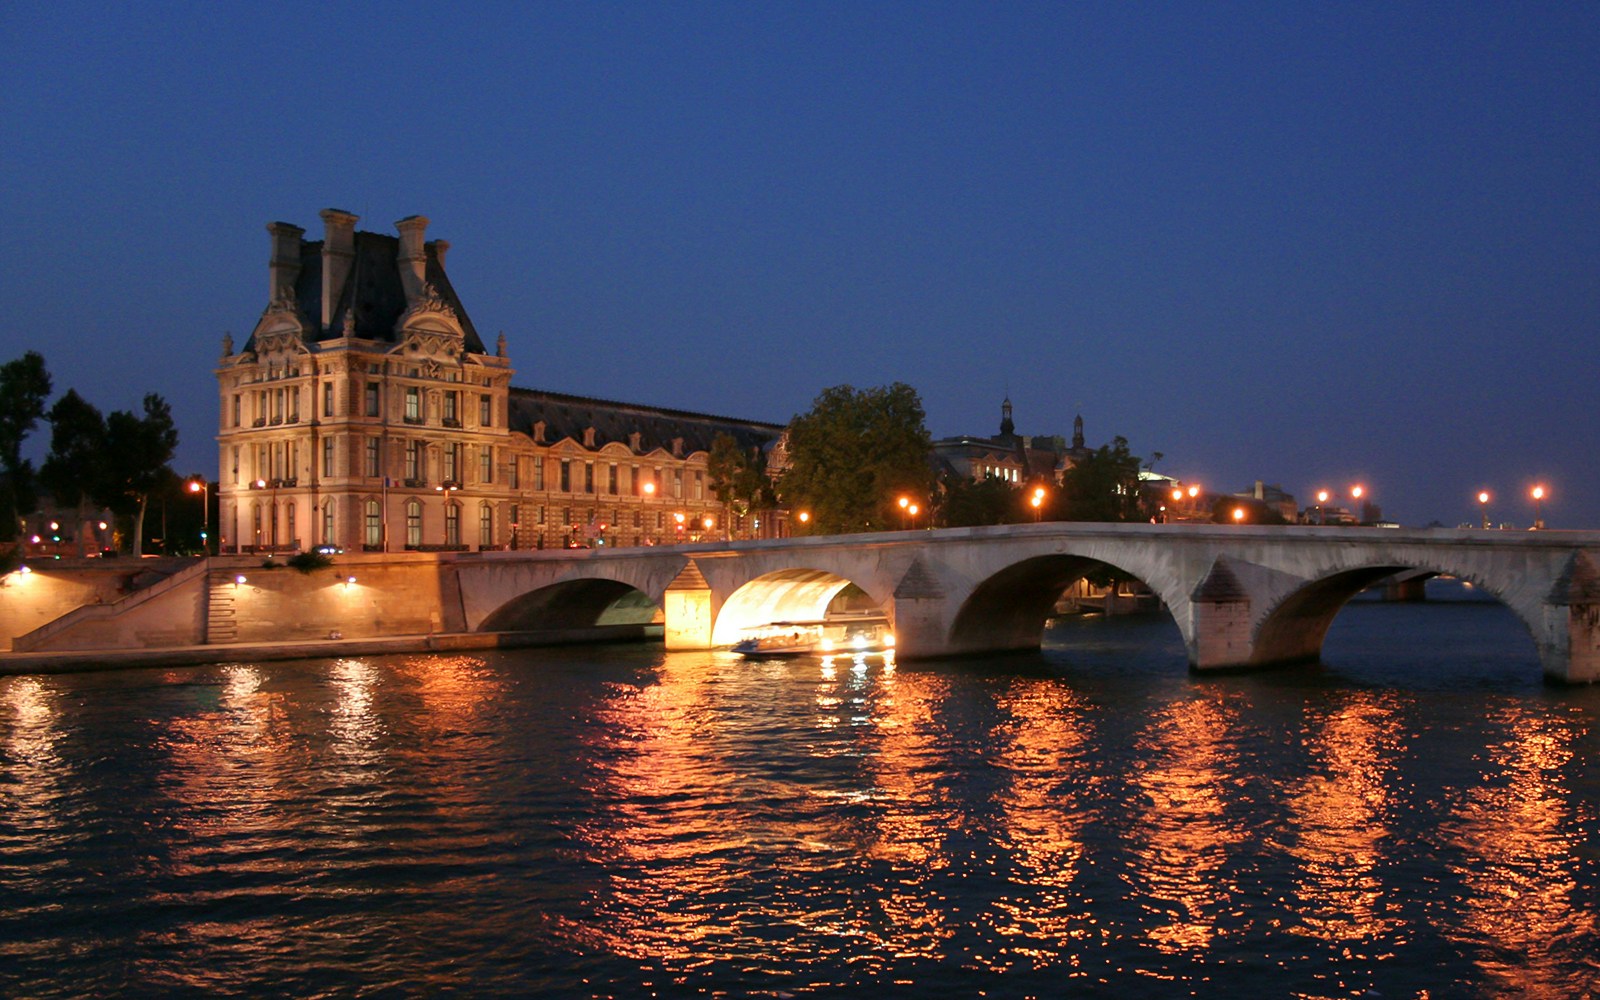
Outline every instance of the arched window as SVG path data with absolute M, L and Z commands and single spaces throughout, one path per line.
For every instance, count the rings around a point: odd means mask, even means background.
M 324 503 L 322 510 L 322 517 L 321 540 L 323 545 L 336 545 L 335 532 L 335 518 L 334 501 L 330 499 Z
M 480 503 L 479 514 L 479 549 L 493 548 L 494 544 L 493 517 L 493 508 L 488 502 Z
M 253 546 L 260 546 L 263 542 L 263 510 L 260 501 L 251 504 L 253 535 Z
M 445 542 L 447 546 L 455 547 L 460 545 L 460 516 L 461 508 L 459 504 L 451 502 L 446 504 L 445 515 Z
M 297 547 L 296 516 L 296 504 L 292 501 L 285 501 L 285 543 L 291 546 Z
M 422 506 L 419 500 L 412 499 L 407 502 L 406 509 L 406 544 L 408 548 L 420 548 L 422 541 Z
M 365 546 L 374 550 L 381 549 L 384 543 L 382 517 L 382 511 L 379 501 L 372 499 L 365 501 L 364 518 Z

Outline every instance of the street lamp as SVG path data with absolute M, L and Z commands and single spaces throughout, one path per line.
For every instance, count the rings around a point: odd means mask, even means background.
M 800 511 L 798 514 L 798 519 L 802 527 L 803 532 L 808 533 L 808 527 L 811 516 L 808 511 Z
M 1482 513 L 1482 519 L 1481 523 L 1483 529 L 1488 529 L 1490 525 L 1487 507 L 1490 500 L 1490 495 L 1488 491 L 1480 491 L 1477 497 Z
M 919 512 L 919 505 L 912 503 L 907 507 L 910 518 L 911 526 L 914 530 L 915 526 L 916 518 Z
M 1316 495 L 1319 524 L 1326 525 L 1326 513 L 1324 505 L 1330 500 L 1330 494 L 1328 490 L 1324 489 L 1318 491 Z
M 1543 529 L 1544 525 L 1542 517 L 1542 501 L 1546 494 L 1545 488 L 1541 485 L 1536 485 L 1531 492 L 1531 496 L 1535 502 L 1536 510 L 1536 517 L 1534 525 L 1534 529 Z
M 1243 506 L 1236 506 L 1233 510 L 1232 515 L 1234 522 L 1237 524 L 1242 522 L 1245 516 L 1245 512 Z
M 210 552 L 209 539 L 209 504 L 208 483 L 203 479 L 191 480 L 188 484 L 188 490 L 192 493 L 200 493 L 202 497 L 203 519 L 203 529 L 201 535 L 203 554 L 209 556 Z
M 1363 485 L 1357 484 L 1351 487 L 1351 495 L 1355 509 L 1353 512 L 1355 514 L 1358 524 L 1362 523 L 1366 520 L 1362 515 L 1360 504 L 1365 492 Z
M 1031 498 L 1030 502 L 1034 512 L 1036 524 L 1040 521 L 1041 515 L 1041 507 L 1045 490 L 1041 487 L 1035 490 Z
M 907 497 L 903 496 L 898 498 L 897 503 L 902 512 L 902 525 L 903 531 L 907 526 L 907 520 L 910 509 L 910 502 Z

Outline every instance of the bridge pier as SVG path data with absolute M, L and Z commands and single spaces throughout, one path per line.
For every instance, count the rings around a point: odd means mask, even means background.
M 1224 560 L 1217 559 L 1206 577 L 1191 595 L 1188 644 L 1191 668 L 1200 672 L 1237 668 L 1250 664 L 1254 646 L 1250 595 Z
M 1552 588 L 1545 604 L 1545 635 L 1540 637 L 1539 650 L 1545 674 L 1550 679 L 1567 683 L 1592 683 L 1600 680 L 1600 573 L 1593 562 L 1582 553 L 1576 553 Z
M 694 561 L 690 560 L 681 572 L 666 588 L 663 595 L 664 628 L 663 632 L 664 646 L 669 651 L 710 649 L 713 645 L 714 610 L 712 589 Z

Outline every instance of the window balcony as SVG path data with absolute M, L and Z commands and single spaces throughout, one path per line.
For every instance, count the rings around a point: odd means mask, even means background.
M 446 417 L 441 420 L 442 426 L 453 429 L 462 429 L 462 423 L 459 418 Z
M 402 417 L 402 422 L 409 425 L 421 425 L 424 421 L 422 417 L 418 415 L 413 415 L 407 414 Z

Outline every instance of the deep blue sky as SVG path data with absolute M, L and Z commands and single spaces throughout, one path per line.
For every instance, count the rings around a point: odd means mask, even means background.
M 1008 391 L 1020 433 L 1067 434 L 1080 411 L 1092 445 L 1119 433 L 1161 470 L 1231 492 L 1263 478 L 1301 495 L 1363 481 L 1390 516 L 1411 524 L 1476 520 L 1476 490 L 1494 490 L 1497 516 L 1527 524 L 1527 486 L 1547 482 L 1552 526 L 1600 526 L 1600 4 L 1282 4 L 508 4 L 467 15 L 387 4 L 87 5 L 53 2 L 8 4 L 0 65 L 0 216 L 5 220 L 0 359 L 42 349 L 62 390 L 72 385 L 105 409 L 134 407 L 145 390 L 170 398 L 183 430 L 177 469 L 216 471 L 214 359 L 224 330 L 242 342 L 267 302 L 268 221 L 291 221 L 320 236 L 319 209 L 344 207 L 380 233 L 414 212 L 432 218 L 429 237 L 451 240 L 450 275 L 486 341 L 505 331 L 521 385 L 782 422 L 830 385 L 907 382 L 920 391 L 935 436 L 994 433 Z

